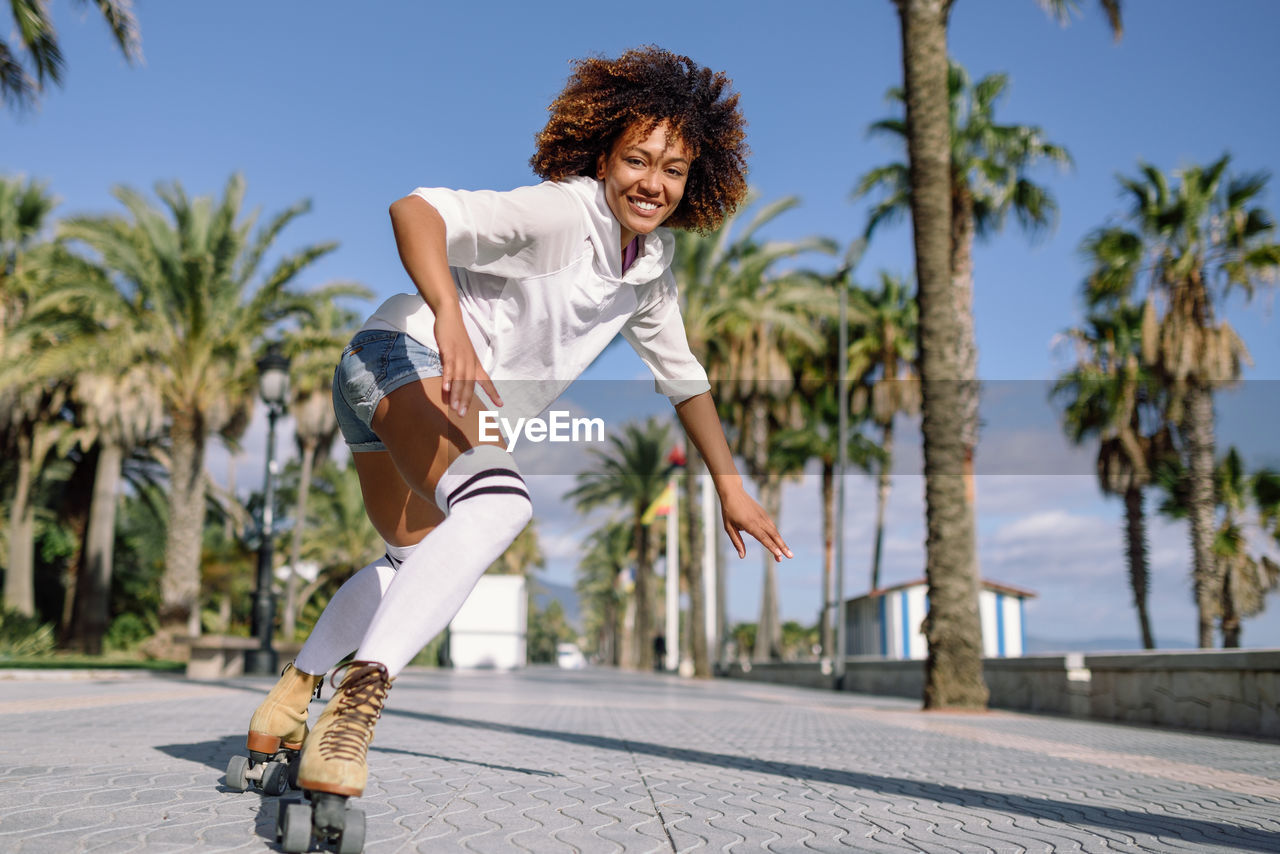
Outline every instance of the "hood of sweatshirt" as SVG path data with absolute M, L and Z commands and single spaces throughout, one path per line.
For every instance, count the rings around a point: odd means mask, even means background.
M 642 243 L 641 253 L 624 275 L 621 269 L 621 226 L 609 207 L 605 195 L 603 181 L 585 176 L 572 176 L 559 182 L 578 199 L 584 210 L 590 230 L 589 237 L 595 249 L 595 271 L 601 278 L 633 284 L 641 284 L 653 281 L 669 268 L 674 256 L 675 240 L 669 229 L 659 227 L 649 234 L 641 237 Z

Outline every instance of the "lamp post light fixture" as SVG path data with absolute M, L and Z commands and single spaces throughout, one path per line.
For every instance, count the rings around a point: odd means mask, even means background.
M 263 501 L 261 513 L 260 538 L 258 553 L 257 582 L 253 608 L 253 631 L 261 646 L 246 653 L 245 669 L 248 674 L 276 675 L 277 656 L 272 644 L 276 605 L 273 591 L 275 434 L 277 420 L 284 412 L 288 401 L 290 360 L 282 351 L 280 344 L 272 342 L 257 363 L 259 378 L 259 393 L 268 410 L 268 429 Z

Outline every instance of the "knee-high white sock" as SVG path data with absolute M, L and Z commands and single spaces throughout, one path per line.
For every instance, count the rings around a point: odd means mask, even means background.
M 500 556 L 532 518 L 532 507 L 525 484 L 510 453 L 494 445 L 480 445 L 460 455 L 443 474 L 436 488 L 436 502 L 446 516 L 402 565 L 377 610 L 356 655 L 357 660 L 381 662 L 391 675 L 396 675 L 452 619 L 487 568 Z
M 398 547 L 385 542 L 386 553 L 357 572 L 342 585 L 325 608 L 294 662 L 295 667 L 303 672 L 315 675 L 323 675 L 359 645 L 380 602 L 397 570 L 412 553 L 416 546 Z

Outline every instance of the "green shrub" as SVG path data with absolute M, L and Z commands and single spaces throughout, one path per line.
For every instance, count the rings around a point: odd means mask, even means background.
M 52 652 L 55 645 L 54 628 L 52 624 L 41 623 L 38 619 L 8 610 L 0 610 L 0 659 L 40 656 Z
M 155 628 L 148 620 L 138 614 L 130 613 L 124 613 L 115 618 L 111 623 L 104 637 L 104 644 L 107 649 L 113 651 L 128 651 L 147 638 L 154 634 Z

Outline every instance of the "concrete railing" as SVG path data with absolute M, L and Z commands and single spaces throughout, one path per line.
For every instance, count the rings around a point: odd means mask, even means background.
M 983 660 L 990 707 L 1275 738 L 1280 738 L 1280 650 L 1198 650 L 1174 653 L 1163 652 L 1047 655 Z M 845 691 L 920 699 L 923 693 L 924 662 L 858 657 L 846 659 Z M 831 689 L 833 677 L 823 674 L 817 663 L 770 663 L 730 666 L 729 677 Z

